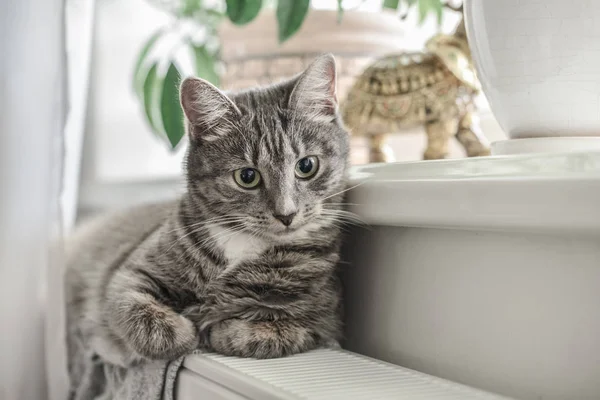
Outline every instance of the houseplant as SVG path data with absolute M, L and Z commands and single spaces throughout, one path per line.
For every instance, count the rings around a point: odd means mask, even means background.
M 133 85 L 152 131 L 174 148 L 179 144 L 184 135 L 183 118 L 178 99 L 177 87 L 182 75 L 194 74 L 220 86 L 220 55 L 221 43 L 219 35 L 219 27 L 226 19 L 232 24 L 240 26 L 248 24 L 256 19 L 263 8 L 274 7 L 273 17 L 276 21 L 278 42 L 283 44 L 293 37 L 303 25 L 310 10 L 310 0 L 276 0 L 272 1 L 252 0 L 232 0 L 218 1 L 196 0 L 149 0 L 174 15 L 174 22 L 170 25 L 160 29 L 150 36 L 141 50 L 134 71 Z M 435 14 L 440 22 L 445 2 L 441 0 L 381 0 L 381 7 L 403 16 L 413 7 L 418 11 L 420 22 L 430 14 Z M 345 13 L 351 12 L 342 0 L 335 0 L 337 5 L 337 21 L 342 22 Z
M 600 61 L 598 39 L 600 20 L 600 3 L 591 1 L 566 2 L 562 0 L 545 0 L 541 2 L 521 2 L 513 0 L 466 0 L 465 5 L 465 22 L 472 52 L 479 78 L 491 108 L 501 126 L 511 139 L 493 144 L 492 151 L 496 154 L 575 151 L 600 147 L 600 125 Z

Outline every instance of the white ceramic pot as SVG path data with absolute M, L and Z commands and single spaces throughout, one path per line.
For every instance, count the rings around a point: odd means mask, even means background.
M 595 0 L 579 0 L 575 1 L 555 0 L 533 1 L 511 0 L 465 0 L 465 20 L 470 44 L 477 67 L 478 75 L 493 112 L 505 132 L 512 138 L 600 136 L 600 2 Z

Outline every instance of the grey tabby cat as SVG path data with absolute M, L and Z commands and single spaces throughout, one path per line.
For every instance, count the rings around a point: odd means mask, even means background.
M 344 214 L 340 209 L 349 149 L 348 135 L 341 125 L 337 112 L 335 61 L 330 54 L 318 58 L 299 76 L 278 85 L 227 95 L 202 79 L 188 78 L 181 85 L 181 102 L 187 121 L 189 148 L 186 160 L 187 191 L 180 199 L 169 203 L 141 206 L 100 219 L 78 233 L 69 245 L 67 274 L 69 335 L 81 337 L 83 341 L 69 340 L 71 355 L 77 352 L 77 346 L 89 346 L 101 359 L 116 365 L 126 366 L 141 360 L 174 359 L 201 346 L 229 355 L 263 358 L 284 356 L 335 343 L 340 334 L 340 293 L 335 271 L 340 243 L 340 219 Z

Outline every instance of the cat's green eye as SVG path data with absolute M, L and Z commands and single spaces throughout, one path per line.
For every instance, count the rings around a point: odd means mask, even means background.
M 259 185 L 261 181 L 261 177 L 260 173 L 256 169 L 250 168 L 242 168 L 234 171 L 234 179 L 237 184 L 241 187 L 245 189 L 254 189 Z
M 304 158 L 303 158 L 298 161 L 295 167 L 295 173 L 298 178 L 304 179 L 308 179 L 315 175 L 318 170 L 319 164 L 318 158 L 315 156 L 309 156 Z

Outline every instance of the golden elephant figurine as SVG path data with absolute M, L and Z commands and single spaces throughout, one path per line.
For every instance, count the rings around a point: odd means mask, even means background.
M 466 36 L 462 19 L 455 31 L 450 35 L 439 34 L 430 39 L 426 45 L 427 52 L 397 54 L 384 57 L 374 62 L 357 78 L 341 107 L 343 121 L 353 134 L 368 137 L 371 162 L 388 162 L 394 159 L 392 151 L 386 143 L 387 134 L 418 125 L 424 125 L 427 135 L 427 147 L 424 153 L 424 159 L 439 159 L 447 157 L 449 140 L 454 136 L 464 148 L 468 157 L 489 155 L 489 145 L 478 126 L 475 111 L 474 99 L 480 90 Z

